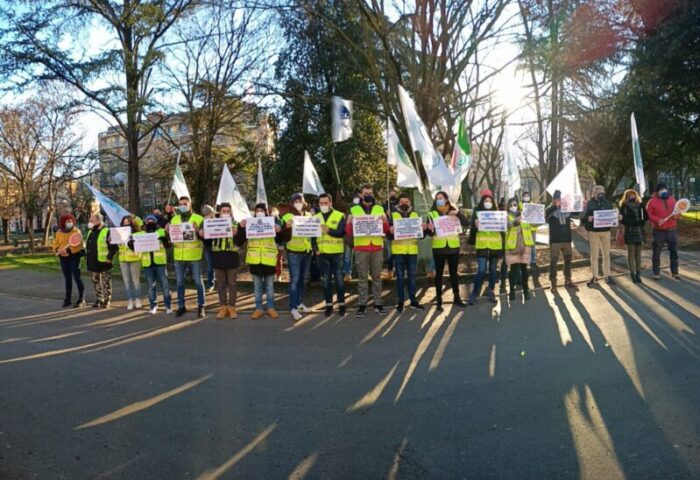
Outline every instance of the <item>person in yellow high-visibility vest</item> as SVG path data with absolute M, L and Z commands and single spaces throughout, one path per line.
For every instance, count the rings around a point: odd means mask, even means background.
M 528 280 L 528 265 L 530 262 L 531 252 L 530 247 L 534 246 L 534 241 L 530 224 L 522 221 L 522 214 L 517 198 L 511 198 L 508 202 L 508 230 L 506 235 L 505 252 L 505 261 L 509 268 L 509 282 L 510 286 L 509 297 L 512 302 L 516 299 L 516 284 L 521 284 L 525 300 L 530 299 Z
M 166 270 L 167 260 L 167 256 L 166 249 L 172 245 L 167 237 L 164 228 L 159 227 L 157 215 L 150 214 L 145 217 L 144 230 L 135 233 L 133 237 L 154 233 L 158 235 L 159 245 L 158 250 L 150 252 L 143 252 L 141 255 L 141 266 L 146 278 L 150 306 L 149 312 L 152 316 L 158 312 L 156 287 L 158 283 L 162 292 L 164 306 L 168 315 L 173 313 L 171 302 L 171 294 Z M 134 240 L 127 242 L 130 249 L 134 250 Z
M 311 238 L 313 251 L 317 258 L 322 278 L 325 302 L 325 316 L 330 317 L 333 312 L 333 294 L 332 281 L 335 280 L 336 294 L 339 307 L 339 315 L 342 316 L 346 314 L 344 281 L 342 272 L 343 262 L 345 227 L 345 215 L 340 211 L 333 209 L 331 195 L 324 193 L 319 196 L 319 212 L 314 215 L 320 219 L 322 234 L 320 238 Z
M 294 216 L 311 216 L 311 213 L 306 210 L 306 206 L 302 193 L 294 193 L 291 198 L 290 211 L 282 216 L 282 239 L 286 242 L 287 260 L 290 278 L 289 289 L 290 312 L 294 321 L 300 320 L 304 314 L 311 310 L 304 304 L 305 281 L 308 274 L 311 262 L 311 242 L 310 238 L 292 236 Z
M 474 305 L 477 297 L 479 294 L 488 268 L 489 273 L 488 284 L 488 297 L 490 302 L 495 303 L 497 302 L 494 290 L 497 278 L 497 264 L 502 255 L 503 243 L 502 234 L 497 231 L 479 231 L 478 211 L 499 211 L 494 201 L 492 192 L 488 189 L 484 189 L 481 193 L 481 198 L 472 215 L 471 227 L 475 233 L 475 244 L 477 259 L 477 269 L 472 292 L 469 297 L 468 302 L 469 305 Z
M 538 225 L 531 224 L 530 227 L 533 240 L 533 244 L 530 249 L 531 250 L 530 261 L 530 274 L 536 277 L 538 272 L 537 261 L 536 238 L 537 229 Z M 521 212 L 523 208 L 522 205 L 527 204 L 531 202 L 531 193 L 525 190 L 522 194 L 522 200 L 519 205 Z
M 130 311 L 136 308 L 141 310 L 142 304 L 140 296 L 141 253 L 136 253 L 125 244 L 119 244 L 119 264 L 123 280 L 126 290 L 128 303 L 126 309 Z M 132 235 L 141 230 L 137 224 L 134 217 L 127 215 L 122 218 L 120 225 L 122 227 L 129 227 Z
M 411 218 L 420 219 L 419 215 L 412 209 L 410 196 L 406 194 L 400 194 L 394 210 L 391 214 L 390 223 L 391 253 L 396 274 L 398 302 L 397 309 L 398 313 L 403 312 L 407 286 L 410 307 L 419 310 L 424 310 L 424 306 L 420 305 L 416 297 L 416 277 L 418 250 L 418 239 L 414 238 L 396 240 L 394 236 L 395 232 L 395 222 L 400 219 Z M 424 236 L 427 229 L 427 224 L 421 220 Z
M 90 216 L 88 224 L 88 232 L 85 244 L 87 271 L 90 272 L 92 282 L 95 290 L 96 298 L 93 308 L 110 308 L 112 293 L 111 271 L 113 266 L 113 260 L 118 251 L 118 245 L 111 244 L 110 240 L 109 229 L 104 223 L 104 217 L 99 213 L 95 213 Z
M 248 221 L 254 222 L 258 218 L 270 216 L 267 207 L 263 202 L 255 206 L 253 219 L 243 220 L 239 223 L 234 243 L 240 248 L 247 244 L 245 260 L 253 280 L 255 304 L 255 310 L 251 316 L 251 320 L 255 320 L 263 316 L 265 311 L 272 319 L 278 319 L 279 315 L 275 308 L 274 291 L 274 283 L 278 246 L 281 242 L 281 226 L 275 222 L 276 237 L 247 239 L 246 225 Z M 266 309 L 264 312 L 262 302 L 263 290 L 266 294 Z
M 175 316 L 180 317 L 186 313 L 185 300 L 185 277 L 188 267 L 191 271 L 192 279 L 195 285 L 197 293 L 198 313 L 199 318 L 205 318 L 205 301 L 204 288 L 201 276 L 201 261 L 203 254 L 202 229 L 204 220 L 202 216 L 192 212 L 190 198 L 182 195 L 179 199 L 177 213 L 166 227 L 169 237 L 173 244 L 173 254 L 176 276 L 178 309 Z M 187 228 L 183 228 L 183 237 L 174 242 L 170 229 L 175 225 L 187 225 Z
M 239 247 L 235 245 L 234 238 L 237 232 L 238 223 L 233 219 L 231 203 L 223 202 L 219 206 L 218 218 L 230 219 L 231 225 L 231 237 L 208 239 L 204 240 L 206 251 L 210 252 L 209 256 L 215 275 L 220 307 L 216 315 L 217 319 L 222 320 L 228 317 L 235 319 L 238 315 L 236 310 L 237 290 L 237 277 L 240 264 Z

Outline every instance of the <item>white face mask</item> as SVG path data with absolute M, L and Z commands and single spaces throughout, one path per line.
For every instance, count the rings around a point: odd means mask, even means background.
M 523 202 L 528 203 L 526 202 L 530 202 L 530 197 L 526 196 L 523 197 Z
M 257 218 L 266 217 L 265 212 L 259 212 L 261 211 L 257 212 L 256 211 L 255 215 Z
M 87 227 L 89 228 L 87 229 L 91 229 L 96 225 L 92 222 L 88 222 Z
M 303 208 L 303 203 L 301 202 L 294 202 L 293 206 L 297 211 L 301 211 Z
M 516 206 L 512 207 L 510 207 L 510 211 L 513 213 L 517 213 L 518 211 L 518 207 Z
M 353 199 L 353 204 L 358 205 L 360 202 L 360 198 L 356 197 L 354 198 Z
M 320 206 L 320 209 L 323 214 L 328 213 L 330 210 L 330 208 L 331 207 L 323 205 L 325 206 Z
M 68 230 L 72 229 L 74 225 L 73 224 L 72 222 L 66 222 L 65 224 L 65 228 Z
M 484 204 L 484 208 L 487 209 L 491 209 L 493 206 L 494 205 L 490 202 L 485 202 Z
M 231 214 L 229 213 L 220 213 L 220 217 L 223 218 L 230 218 L 231 216 Z

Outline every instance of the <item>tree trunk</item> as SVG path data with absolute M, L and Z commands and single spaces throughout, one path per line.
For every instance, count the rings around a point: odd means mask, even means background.
M 55 209 L 51 206 L 47 209 L 46 218 L 43 227 L 44 231 L 43 232 L 42 246 L 48 246 L 51 221 Z
M 5 245 L 10 243 L 9 232 L 9 218 L 2 218 L 2 225 L 4 241 Z
M 27 222 L 27 228 L 29 240 L 29 250 L 32 255 L 35 251 L 34 246 L 34 233 L 33 224 L 34 216 L 32 215 L 27 215 L 26 224 Z

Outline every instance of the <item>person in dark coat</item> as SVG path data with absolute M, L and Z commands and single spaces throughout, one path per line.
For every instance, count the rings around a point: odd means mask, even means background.
M 589 201 L 586 207 L 583 217 L 585 227 L 589 235 L 590 256 L 591 262 L 592 277 L 587 284 L 590 288 L 598 284 L 599 270 L 599 252 L 602 256 L 603 274 L 608 285 L 615 285 L 615 281 L 611 275 L 610 264 L 610 249 L 611 227 L 595 227 L 594 216 L 595 212 L 601 210 L 612 210 L 614 205 L 605 197 L 605 190 L 603 186 L 597 185 L 594 189 L 594 196 Z
M 627 246 L 628 256 L 628 264 L 630 271 L 630 275 L 634 283 L 641 283 L 641 255 L 644 239 L 644 227 L 647 217 L 646 210 L 642 207 L 640 195 L 633 188 L 625 191 L 619 204 L 620 220 L 621 228 L 624 228 L 624 239 Z
M 231 204 L 227 203 L 221 203 L 217 218 L 230 218 L 232 223 L 232 236 L 227 238 L 205 239 L 204 244 L 211 260 L 216 279 L 216 285 L 220 305 L 216 317 L 221 320 L 228 316 L 232 319 L 237 318 L 236 304 L 237 292 L 237 279 L 238 269 L 240 265 L 239 248 L 234 241 L 237 231 L 238 223 L 233 220 Z
M 572 218 L 577 218 L 578 214 L 569 213 L 562 212 L 561 191 L 556 190 L 553 195 L 553 199 L 552 204 L 545 210 L 545 219 L 549 228 L 550 258 L 550 267 L 549 277 L 551 284 L 551 289 L 552 293 L 557 293 L 557 268 L 560 255 L 564 257 L 564 267 L 565 287 L 575 291 L 579 289 L 572 280 L 571 274 L 572 254 L 572 243 L 571 222 Z
M 96 300 L 92 307 L 97 308 L 108 308 L 111 302 L 112 290 L 111 272 L 113 265 L 113 259 L 119 250 L 119 246 L 111 243 L 110 239 L 109 228 L 105 226 L 103 217 L 99 212 L 91 215 L 88 224 L 88 232 L 86 242 L 86 258 L 87 270 L 90 272 L 96 295 Z

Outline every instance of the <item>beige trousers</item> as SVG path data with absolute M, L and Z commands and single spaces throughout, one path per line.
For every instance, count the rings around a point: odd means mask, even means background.
M 600 252 L 602 251 L 603 262 L 603 273 L 605 277 L 610 276 L 610 240 L 611 236 L 610 231 L 604 232 L 595 232 L 591 231 L 589 233 L 590 255 L 592 274 L 595 278 L 599 277 L 599 264 L 598 260 Z

